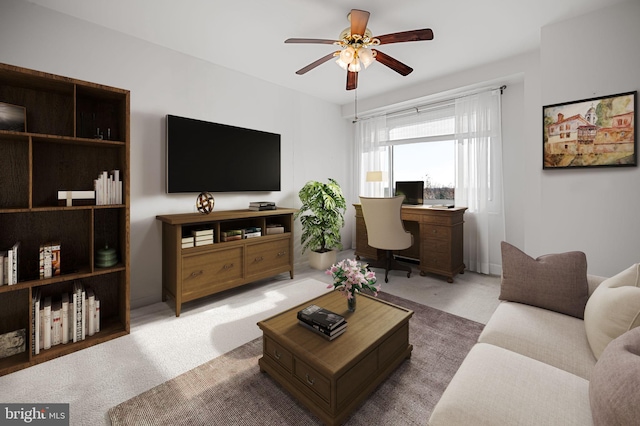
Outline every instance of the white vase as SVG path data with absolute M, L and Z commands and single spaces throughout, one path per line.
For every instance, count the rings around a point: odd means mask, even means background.
M 313 268 L 319 270 L 325 270 L 329 268 L 336 263 L 337 255 L 337 250 L 330 250 L 332 251 L 323 252 L 309 251 L 309 265 Z

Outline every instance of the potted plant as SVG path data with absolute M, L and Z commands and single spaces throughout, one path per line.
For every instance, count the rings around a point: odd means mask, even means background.
M 301 244 L 303 255 L 308 248 L 310 250 L 309 261 L 311 267 L 322 270 L 331 266 L 336 260 L 336 249 L 342 249 L 340 230 L 345 224 L 344 215 L 346 208 L 346 201 L 339 184 L 333 179 L 329 178 L 327 183 L 316 181 L 308 181 L 298 193 L 302 205 L 294 217 L 299 218 L 302 226 Z

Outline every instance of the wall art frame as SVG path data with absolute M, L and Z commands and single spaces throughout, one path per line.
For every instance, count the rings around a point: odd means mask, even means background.
M 560 169 L 606 167 L 637 166 L 637 135 L 635 130 L 637 97 L 637 91 L 623 93 L 543 106 L 542 111 L 543 141 L 543 169 Z
M 0 130 L 4 130 L 22 132 L 26 132 L 26 107 L 0 102 Z

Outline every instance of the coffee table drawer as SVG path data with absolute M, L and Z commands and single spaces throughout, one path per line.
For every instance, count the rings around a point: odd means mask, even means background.
M 293 365 L 293 358 L 291 353 L 275 342 L 269 338 L 265 336 L 265 353 L 271 358 L 279 365 L 286 369 L 287 371 L 291 372 Z
M 331 392 L 329 380 L 323 376 L 314 369 L 298 359 L 295 360 L 295 369 L 294 374 L 298 380 L 328 403 L 330 400 L 330 394 Z

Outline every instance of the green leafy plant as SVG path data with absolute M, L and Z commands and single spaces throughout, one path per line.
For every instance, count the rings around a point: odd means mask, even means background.
M 294 217 L 299 218 L 302 226 L 301 244 L 303 253 L 308 249 L 313 251 L 324 252 L 342 248 L 340 231 L 345 223 L 344 214 L 346 210 L 346 201 L 340 186 L 334 179 L 329 178 L 327 183 L 312 181 L 307 182 L 298 193 L 302 205 Z

